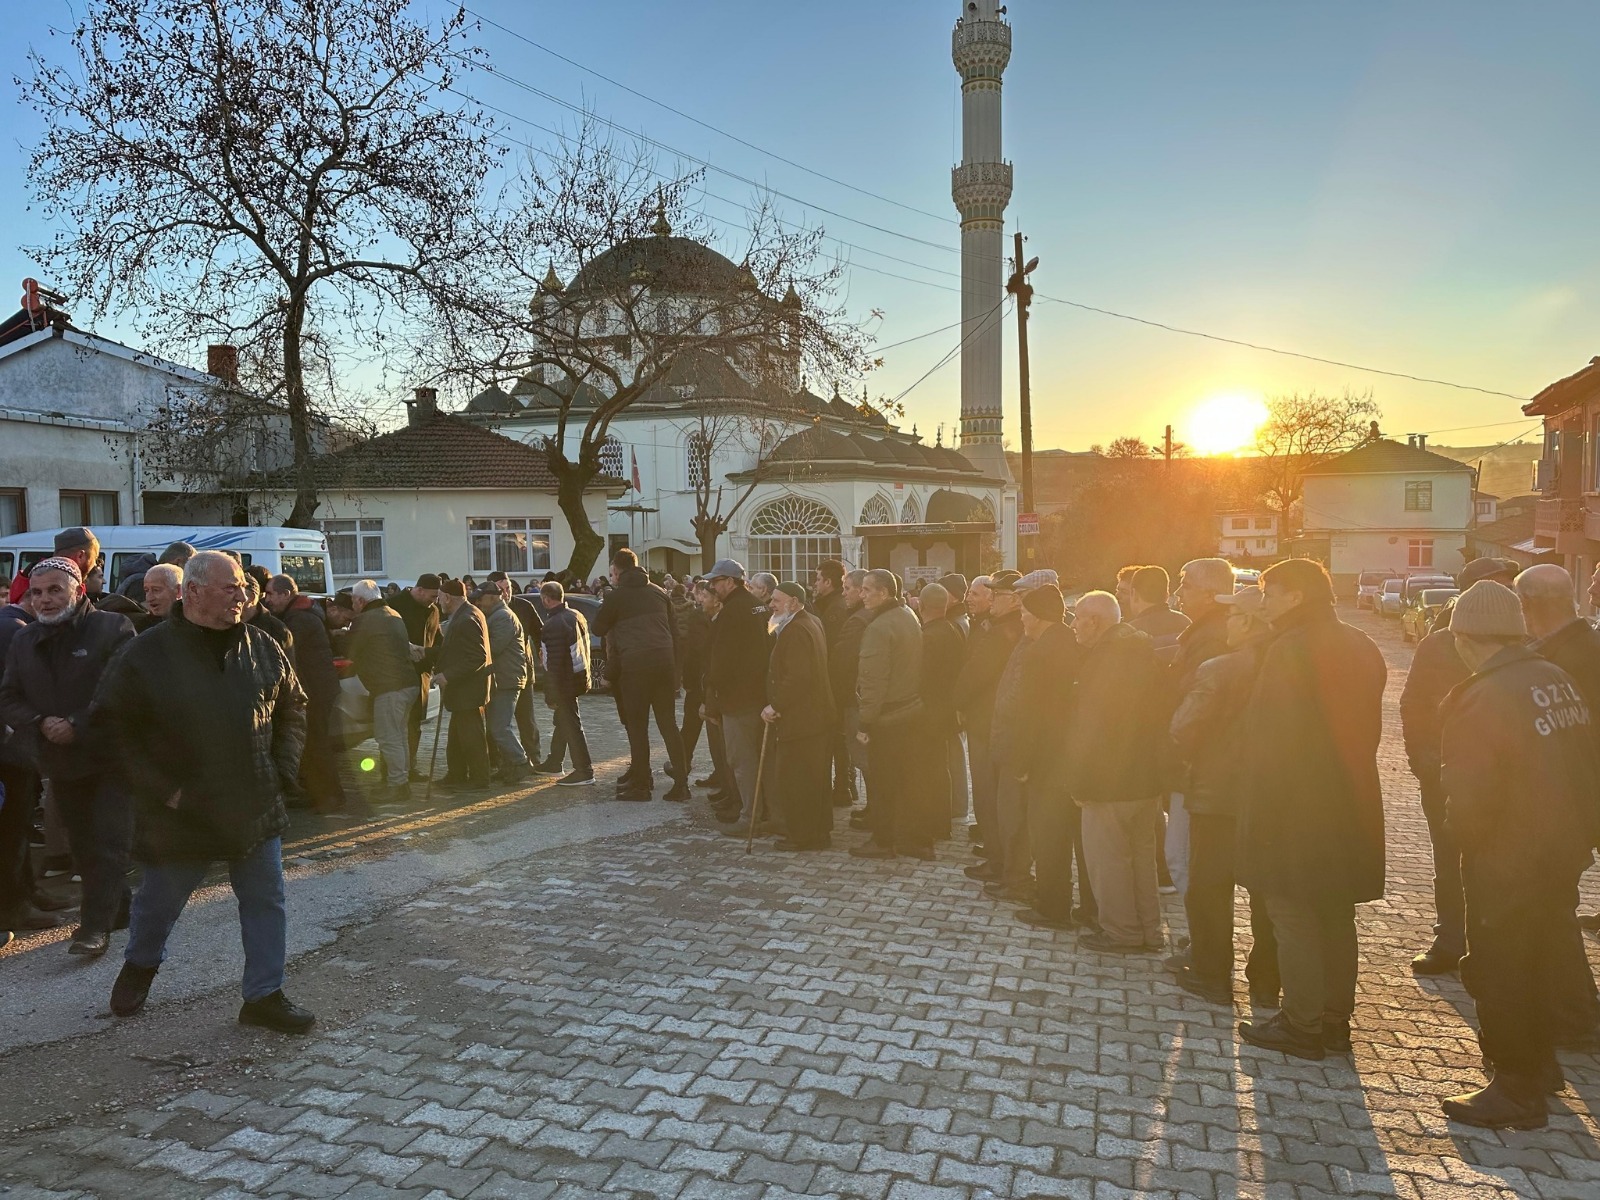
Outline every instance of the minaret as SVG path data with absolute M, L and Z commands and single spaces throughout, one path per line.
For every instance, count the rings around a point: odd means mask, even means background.
M 1002 444 L 1001 313 L 1004 296 L 1004 214 L 1012 192 L 1012 165 L 1002 159 L 1002 75 L 1010 57 L 1012 32 L 995 0 L 966 0 L 952 35 L 952 59 L 962 79 L 963 158 L 952 172 L 952 198 L 961 215 L 962 279 L 961 418 L 961 452 L 991 475 L 1009 479 Z

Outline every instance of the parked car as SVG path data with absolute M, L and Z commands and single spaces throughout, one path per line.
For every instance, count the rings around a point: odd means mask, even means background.
M 1399 617 L 1405 604 L 1402 592 L 1405 581 L 1402 577 L 1397 576 L 1384 579 L 1376 600 L 1376 608 L 1380 616 Z
M 1378 600 L 1383 590 L 1383 586 L 1387 580 L 1402 578 L 1399 572 L 1391 570 L 1370 570 L 1361 572 L 1358 576 L 1355 597 L 1356 609 L 1369 608 L 1376 610 L 1378 606 Z
M 1454 577 L 1442 574 L 1415 574 L 1406 578 L 1402 589 L 1403 603 L 1408 606 L 1419 593 L 1427 589 L 1456 589 Z
M 339 715 L 340 742 L 345 750 L 352 750 L 374 736 L 371 697 L 357 676 L 352 661 L 337 657 L 334 662 L 340 674 L 341 689 L 336 708 Z M 429 689 L 425 721 L 437 717 L 441 711 L 440 688 L 435 685 Z
M 1404 608 L 1401 618 L 1402 639 L 1407 642 L 1420 642 L 1432 629 L 1434 621 L 1449 601 L 1460 593 L 1455 587 L 1445 588 L 1425 588 L 1418 592 Z
M 1234 567 L 1233 572 L 1235 592 L 1259 588 L 1261 573 L 1258 569 Z

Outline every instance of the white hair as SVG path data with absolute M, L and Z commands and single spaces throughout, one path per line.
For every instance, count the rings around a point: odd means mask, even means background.
M 1182 574 L 1185 580 L 1193 582 L 1213 595 L 1228 595 L 1234 592 L 1234 578 L 1232 566 L 1224 559 L 1216 557 L 1191 560 L 1183 565 Z
M 969 585 L 969 590 L 974 587 L 982 586 L 987 589 L 992 588 L 992 578 L 988 575 L 979 575 L 973 579 Z
M 183 567 L 183 582 L 201 584 L 209 583 L 214 569 L 225 567 L 231 569 L 238 566 L 238 560 L 223 551 L 199 551 Z
M 164 563 L 160 563 L 149 568 L 144 577 L 144 583 L 146 587 L 153 581 L 165 581 L 175 594 L 180 590 L 184 576 L 184 570 L 176 565 Z
M 1074 607 L 1075 616 L 1080 619 L 1086 616 L 1105 619 L 1110 626 L 1120 622 L 1122 617 L 1120 605 L 1113 594 L 1103 591 L 1092 591 L 1085 594 L 1079 599 Z
M 1572 577 L 1566 569 L 1556 564 L 1539 564 L 1527 568 L 1517 575 L 1514 582 L 1515 591 L 1524 602 L 1545 605 L 1564 605 L 1575 610 L 1575 591 Z
M 351 597 L 359 599 L 366 603 L 370 603 L 382 599 L 382 592 L 377 583 L 371 579 L 361 579 L 351 586 Z

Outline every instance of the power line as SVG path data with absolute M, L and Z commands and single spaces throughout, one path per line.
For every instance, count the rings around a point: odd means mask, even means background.
M 1011 297 L 1007 294 L 1002 296 L 1002 300 L 974 323 L 972 329 L 966 332 L 954 347 L 910 385 L 892 399 L 891 405 L 897 404 L 928 378 L 955 359 L 967 342 L 979 332 L 987 327 L 991 319 L 996 313 Z M 1004 313 L 999 319 L 1004 321 Z
M 626 92 L 745 147 L 828 182 L 905 210 L 948 224 L 957 224 L 946 214 L 936 214 L 902 202 L 818 171 L 731 133 L 585 65 L 523 34 L 467 7 L 467 12 L 479 20 L 561 61 Z

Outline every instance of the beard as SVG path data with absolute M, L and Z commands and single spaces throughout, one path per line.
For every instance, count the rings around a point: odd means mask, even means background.
M 49 626 L 60 625 L 70 620 L 76 611 L 78 605 L 72 604 L 53 614 L 38 613 L 35 618 L 42 624 Z

